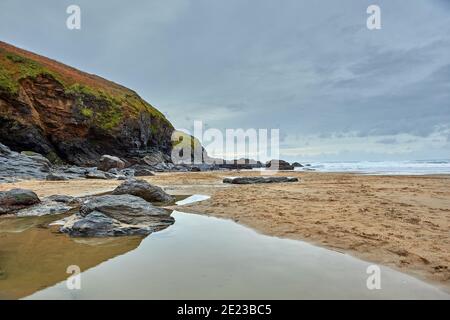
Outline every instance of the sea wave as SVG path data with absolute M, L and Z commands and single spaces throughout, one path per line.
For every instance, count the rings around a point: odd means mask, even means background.
M 320 172 L 352 172 L 366 174 L 379 174 L 402 175 L 417 175 L 440 174 L 450 174 L 450 160 L 414 160 L 410 161 L 358 161 L 336 162 L 313 162 L 308 166 L 297 168 L 295 169 L 298 171 L 312 170 Z

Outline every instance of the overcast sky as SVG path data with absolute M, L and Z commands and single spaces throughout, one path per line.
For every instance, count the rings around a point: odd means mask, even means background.
M 378 160 L 450 158 L 450 0 L 318 0 L 234 0 L 104 1 L 0 0 L 0 39 L 130 87 L 163 112 L 176 127 L 189 129 L 195 120 L 202 120 L 211 128 L 279 128 L 281 136 L 281 155 L 288 160 Z M 66 25 L 66 7 L 71 4 L 80 5 L 82 12 L 81 30 L 67 30 Z M 371 3 L 381 6 L 381 30 L 368 30 L 366 26 L 367 8 Z

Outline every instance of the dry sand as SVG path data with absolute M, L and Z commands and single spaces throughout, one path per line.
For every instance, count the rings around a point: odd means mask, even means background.
M 231 219 L 266 234 L 286 238 L 305 240 L 331 249 L 348 253 L 366 260 L 390 266 L 441 285 L 446 289 L 450 290 L 450 176 L 370 176 L 347 174 L 280 172 L 276 175 L 297 176 L 301 181 L 297 183 L 254 185 L 228 185 L 221 183 L 224 176 L 259 175 L 259 172 L 203 172 L 199 173 L 164 173 L 144 178 L 150 182 L 164 187 L 169 193 L 186 195 L 195 193 L 211 195 L 209 200 L 176 208 L 181 211 L 204 214 Z M 76 180 L 67 182 L 26 181 L 14 184 L 1 184 L 0 191 L 18 187 L 32 189 L 41 197 L 54 194 L 83 195 L 110 191 L 121 181 Z

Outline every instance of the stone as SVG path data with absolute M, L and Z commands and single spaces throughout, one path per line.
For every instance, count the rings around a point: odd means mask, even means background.
M 153 185 L 144 180 L 140 179 L 131 179 L 124 182 L 115 189 L 112 193 L 114 195 L 118 195 L 127 194 L 136 196 L 150 202 L 168 202 L 173 200 L 172 196 L 168 195 L 162 188 Z
M 294 177 L 289 177 L 269 176 L 252 176 L 248 177 L 228 177 L 223 179 L 223 183 L 238 184 L 251 184 L 270 183 L 274 183 L 295 182 L 299 182 L 298 178 Z
M 120 170 L 125 168 L 125 162 L 120 159 L 120 158 L 113 156 L 108 155 L 104 155 L 99 159 L 98 169 L 105 172 L 111 169 L 118 169 Z
M 134 170 L 134 176 L 138 177 L 141 176 L 154 176 L 154 174 L 151 170 L 152 167 L 151 166 L 139 165 L 135 165 L 130 168 Z
M 0 178 L 6 182 L 12 182 L 18 179 L 45 179 L 51 167 L 50 161 L 41 156 L 30 156 L 13 151 L 6 146 L 0 143 Z
M 38 204 L 18 211 L 16 214 L 19 217 L 23 217 L 40 216 L 49 215 L 62 214 L 67 212 L 73 208 L 73 207 L 64 203 L 50 200 L 46 200 Z
M 294 162 L 293 164 L 292 162 L 292 166 L 295 168 L 296 167 L 305 167 L 303 165 L 298 162 Z
M 65 222 L 60 231 L 76 237 L 88 236 L 93 237 L 131 235 L 144 235 L 164 229 L 171 225 L 175 222 L 174 218 L 170 216 L 170 211 L 156 207 L 141 198 L 131 195 L 108 195 L 104 196 L 93 197 L 84 202 L 80 208 L 79 213 L 72 216 Z
M 48 197 L 47 197 L 43 200 L 48 200 L 56 202 L 65 203 L 69 203 L 73 202 L 75 198 L 70 196 L 64 195 L 53 195 Z
M 69 180 L 68 177 L 65 176 L 60 174 L 51 173 L 47 175 L 46 178 L 47 181 L 64 181 Z
M 33 191 L 24 189 L 13 189 L 8 191 L 0 192 L 0 215 L 2 214 L 13 213 L 21 209 L 40 203 L 40 199 Z

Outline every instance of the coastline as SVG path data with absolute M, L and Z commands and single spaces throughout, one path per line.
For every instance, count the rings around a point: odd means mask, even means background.
M 279 172 L 275 175 L 299 177 L 300 182 L 268 185 L 226 185 L 222 183 L 222 177 L 259 175 L 259 172 L 245 171 L 238 172 L 215 171 L 194 173 L 163 173 L 143 178 L 151 183 L 164 187 L 170 194 L 210 194 L 210 199 L 200 202 L 171 208 L 193 213 L 202 214 L 233 220 L 266 235 L 301 240 L 333 250 L 350 254 L 361 259 L 385 265 L 428 281 L 450 291 L 450 195 L 450 176 L 440 175 L 412 176 L 366 175 L 346 173 Z M 0 184 L 0 191 L 17 187 L 32 189 L 41 197 L 56 194 L 64 194 L 76 196 L 106 192 L 115 188 L 121 182 L 110 180 L 95 181 L 89 180 L 77 180 L 54 182 L 29 180 L 10 184 Z

